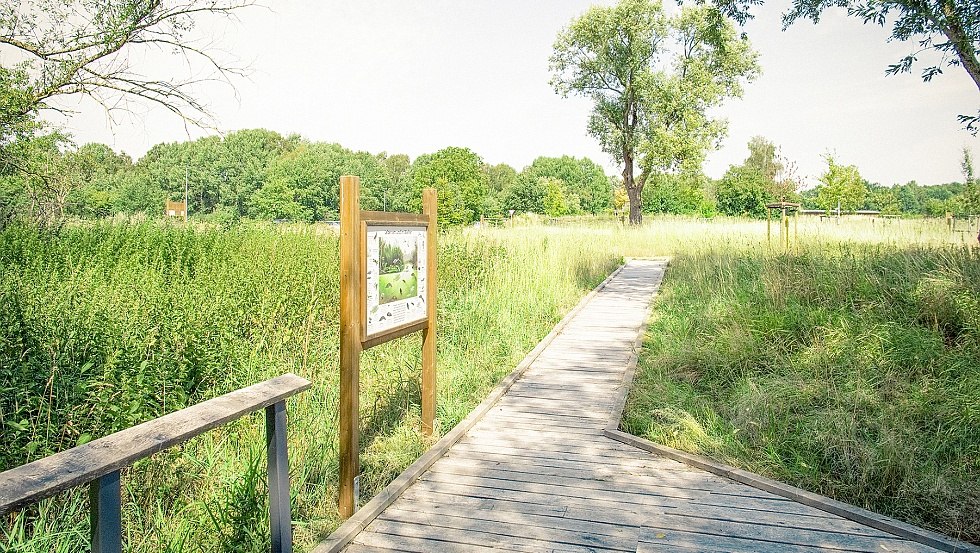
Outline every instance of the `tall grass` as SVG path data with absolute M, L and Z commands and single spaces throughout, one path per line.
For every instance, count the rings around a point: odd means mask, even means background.
M 5 447 L 0 453 L 0 469 L 6 469 L 284 372 L 292 371 L 313 381 L 315 387 L 289 402 L 289 440 L 295 536 L 300 549 L 309 548 L 336 527 L 338 363 L 338 244 L 335 236 L 313 227 L 246 226 L 224 230 L 143 223 L 68 227 L 56 236 L 21 227 L 8 228 L 0 236 L 0 419 Z M 585 291 L 599 283 L 619 262 L 617 255 L 582 250 L 576 240 L 542 230 L 511 239 L 453 232 L 441 236 L 439 254 L 438 431 L 450 429 L 536 344 Z M 262 551 L 268 541 L 265 508 L 263 428 L 256 416 L 220 428 L 175 449 L 140 462 L 124 473 L 124 522 L 129 551 Z M 405 468 L 428 446 L 419 429 L 420 340 L 416 335 L 365 351 L 361 374 L 362 494 L 365 501 Z M 78 551 L 88 541 L 84 491 L 77 489 L 5 519 L 2 550 L 23 552 Z
M 978 475 L 977 260 L 938 224 L 904 221 L 888 223 L 799 221 L 799 239 L 790 254 L 766 245 L 766 222 L 664 217 L 638 230 L 607 222 L 554 226 L 526 225 L 455 231 L 440 236 L 438 433 L 443 433 L 462 419 L 586 291 L 603 279 L 624 256 L 673 255 L 624 424 L 633 432 L 714 456 L 972 540 Z M 288 402 L 293 514 L 297 547 L 306 550 L 336 528 L 338 364 L 338 243 L 333 233 L 317 226 L 206 228 L 151 223 L 69 226 L 56 236 L 13 226 L 0 233 L 0 425 L 2 470 L 290 370 L 312 380 L 315 387 Z M 267 541 L 261 420 L 246 418 L 139 463 L 124 473 L 126 539 L 129 551 L 261 551 Z M 365 351 L 361 364 L 362 503 L 429 447 L 419 429 L 420 338 L 408 337 Z M 75 490 L 4 519 L 0 549 L 27 553 L 84 549 L 89 530 L 83 490 Z
M 746 241 L 740 249 L 701 242 L 674 254 L 647 334 L 623 424 L 628 431 L 676 448 L 703 454 L 789 483 L 970 541 L 980 541 L 980 249 L 939 244 L 950 237 L 925 227 L 898 238 L 922 240 L 916 244 L 900 244 L 894 234 L 883 233 L 875 244 L 870 234 L 855 233 L 859 240 L 843 241 L 815 233 L 806 236 L 791 252 L 772 251 Z

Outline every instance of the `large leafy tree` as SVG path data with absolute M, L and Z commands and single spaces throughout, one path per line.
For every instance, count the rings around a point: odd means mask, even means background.
M 587 158 L 575 158 L 570 156 L 554 157 L 542 157 L 537 158 L 519 174 L 519 179 L 529 184 L 537 184 L 541 178 L 559 179 L 564 189 L 564 193 L 569 203 L 569 213 L 574 213 L 577 209 L 594 215 L 612 208 L 612 188 L 606 175 L 599 165 Z
M 798 197 L 797 190 L 800 184 L 795 175 L 795 164 L 781 155 L 777 146 L 762 136 L 754 136 L 748 143 L 749 155 L 741 166 L 731 166 L 718 184 L 716 195 L 719 212 L 734 216 L 744 215 L 763 218 L 766 214 L 766 204 L 775 201 L 795 201 Z
M 302 142 L 282 156 L 275 158 L 267 167 L 265 185 L 255 194 L 252 215 L 261 218 L 280 218 L 311 221 L 338 219 L 339 203 L 339 177 L 346 174 L 359 175 L 361 179 L 361 206 L 366 209 L 378 210 L 383 206 L 380 191 L 387 187 L 389 175 L 376 156 L 366 152 L 354 152 L 336 144 Z
M 755 167 L 747 165 L 731 166 L 717 185 L 716 196 L 718 210 L 725 215 L 736 216 L 745 216 L 761 218 L 766 216 L 766 204 L 772 199 L 767 190 L 768 179 L 765 174 Z
M 489 188 L 487 173 L 483 170 L 484 163 L 478 155 L 468 148 L 448 147 L 434 153 L 420 156 L 416 159 L 411 169 L 414 192 L 413 207 L 417 209 L 421 207 L 421 190 L 431 186 L 438 190 L 438 215 L 440 224 L 455 225 L 466 224 L 478 219 L 483 215 L 487 215 Z
M 622 167 L 623 183 L 630 200 L 630 223 L 639 224 L 642 219 L 642 191 L 647 178 L 654 173 L 697 172 L 707 150 L 718 142 L 726 130 L 723 122 L 710 117 L 707 111 L 728 97 L 741 95 L 741 81 L 754 77 L 757 71 L 756 55 L 745 38 L 737 35 L 731 23 L 716 10 L 705 7 L 684 7 L 676 17 L 667 18 L 660 3 L 652 0 L 622 0 L 613 7 L 593 7 L 558 35 L 551 58 L 552 84 L 563 97 L 574 94 L 589 98 L 594 103 L 588 130 Z

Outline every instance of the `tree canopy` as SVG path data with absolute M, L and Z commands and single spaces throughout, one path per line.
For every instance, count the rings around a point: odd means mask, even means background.
M 821 184 L 816 188 L 816 203 L 821 209 L 834 210 L 839 206 L 842 211 L 851 211 L 859 209 L 863 206 L 868 194 L 868 187 L 855 165 L 846 166 L 839 164 L 832 155 L 828 154 L 825 157 L 827 169 L 820 177 Z
M 910 43 L 912 51 L 886 68 L 886 74 L 909 73 L 917 63 L 923 63 L 920 76 L 926 83 L 949 67 L 963 67 L 980 91 L 980 4 L 974 0 L 793 0 L 790 8 L 783 16 L 783 29 L 800 19 L 808 19 L 817 24 L 827 9 L 842 8 L 851 16 L 860 19 L 865 23 L 881 26 L 891 25 L 890 40 Z M 750 7 L 763 4 L 764 0 L 704 0 L 710 2 L 721 12 L 742 23 L 751 17 Z M 960 115 L 959 119 L 967 129 L 975 134 L 980 130 L 980 114 L 974 115 Z
M 582 95 L 594 103 L 588 129 L 599 141 L 604 151 L 623 167 L 623 183 L 630 200 L 630 222 L 637 225 L 642 219 L 642 192 L 644 184 L 651 174 L 699 170 L 706 151 L 717 143 L 725 132 L 724 122 L 710 117 L 707 111 L 728 97 L 741 95 L 741 81 L 753 78 L 758 70 L 755 54 L 744 36 L 738 36 L 730 22 L 708 7 L 683 7 L 677 17 L 667 17 L 659 2 L 648 0 L 623 0 L 611 7 L 593 6 L 558 35 L 551 58 L 552 84 L 559 95 Z
M 163 106 L 192 124 L 203 125 L 209 121 L 207 106 L 192 88 L 205 80 L 226 79 L 243 71 L 217 58 L 211 44 L 190 37 L 197 20 L 206 15 L 231 16 L 252 2 L 248 0 L 172 0 L 167 2 L 136 0 L 4 0 L 0 5 L 0 52 L 5 56 L 0 77 L 0 134 L 5 137 L 27 124 L 42 109 L 60 109 L 51 101 L 65 95 L 87 95 L 111 111 L 127 108 L 125 102 L 137 98 Z M 135 67 L 129 62 L 141 53 L 160 49 L 180 54 L 188 63 L 188 75 L 153 74 L 150 66 Z M 198 67 L 201 62 L 212 70 L 203 74 Z

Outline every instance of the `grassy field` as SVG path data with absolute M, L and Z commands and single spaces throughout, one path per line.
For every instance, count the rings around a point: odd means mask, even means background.
M 932 225 L 903 221 L 876 231 L 868 225 L 806 225 L 797 246 L 788 252 L 768 250 L 750 236 L 717 244 L 707 239 L 675 251 L 648 332 L 622 426 L 630 432 L 682 450 L 703 454 L 798 486 L 974 542 L 980 542 L 980 254 Z
M 68 228 L 55 237 L 24 228 L 9 228 L 0 235 L 0 419 L 5 447 L 0 452 L 0 469 L 6 469 L 289 370 L 314 381 L 314 388 L 288 403 L 290 456 L 296 543 L 303 551 L 336 528 L 338 361 L 338 245 L 335 237 L 315 227 L 245 227 L 227 230 L 172 226 L 103 224 Z M 441 236 L 440 251 L 438 432 L 443 433 L 463 418 L 587 290 L 597 285 L 620 261 L 614 254 L 542 230 L 494 237 L 453 232 Z M 124 473 L 124 524 L 130 551 L 263 551 L 268 542 L 265 509 L 263 428 L 258 415 L 218 429 L 179 448 L 143 461 Z M 362 358 L 362 497 L 369 498 L 428 447 L 419 431 L 420 338 L 410 337 L 368 350 Z M 40 552 L 85 550 L 88 530 L 85 490 L 77 490 L 5 519 L 0 551 Z
M 623 256 L 672 255 L 673 260 L 650 332 L 624 425 L 637 434 L 711 456 L 973 540 L 967 514 L 976 512 L 980 434 L 977 337 L 978 259 L 934 222 L 844 223 L 801 221 L 793 252 L 766 247 L 766 222 L 657 217 L 637 231 L 599 220 L 547 227 L 520 221 L 514 227 L 470 229 L 443 234 L 440 245 L 438 433 L 443 433 L 464 417 L 584 293 L 604 278 Z M 5 447 L 0 453 L 2 470 L 289 370 L 311 379 L 315 387 L 289 403 L 292 492 L 297 547 L 306 550 L 336 527 L 338 341 L 337 241 L 332 233 L 316 226 L 211 228 L 148 224 L 71 226 L 55 237 L 16 227 L 0 233 L 0 419 Z M 266 540 L 263 431 L 256 415 L 138 464 L 124 474 L 125 524 L 130 551 L 261 551 Z M 409 464 L 428 446 L 419 433 L 419 340 L 408 337 L 367 351 L 362 359 L 362 497 L 370 497 Z M 21 552 L 78 551 L 88 539 L 84 493 L 74 491 L 4 520 L 0 549 Z

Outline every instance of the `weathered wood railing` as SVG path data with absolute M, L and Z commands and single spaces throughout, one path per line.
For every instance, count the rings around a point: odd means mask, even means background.
M 19 509 L 70 488 L 89 483 L 92 547 L 93 553 L 117 553 L 121 551 L 121 501 L 120 470 L 141 459 L 184 442 L 207 431 L 265 407 L 269 499 L 270 503 L 271 549 L 274 553 L 290 553 L 292 549 L 287 450 L 285 399 L 311 387 L 310 381 L 290 373 L 227 394 L 30 463 L 0 473 L 0 515 Z

